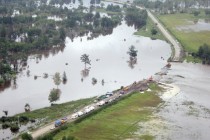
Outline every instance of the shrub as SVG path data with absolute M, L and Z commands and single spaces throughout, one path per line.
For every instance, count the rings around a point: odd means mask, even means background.
M 19 126 L 16 124 L 14 124 L 10 126 L 10 128 L 11 132 L 15 133 L 19 131 Z
M 33 139 L 31 135 L 27 133 L 23 133 L 21 136 L 22 140 L 32 140 Z

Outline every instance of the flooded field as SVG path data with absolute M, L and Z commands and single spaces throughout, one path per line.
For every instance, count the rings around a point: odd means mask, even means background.
M 177 85 L 181 91 L 177 94 L 170 93 L 175 96 L 168 98 L 164 99 L 165 103 L 160 106 L 155 114 L 152 119 L 148 123 L 144 124 L 139 124 L 143 127 L 142 132 L 155 136 L 155 138 L 160 140 L 163 139 L 178 140 L 176 139 L 183 140 L 207 140 L 210 138 L 210 134 L 208 133 L 210 126 L 210 101 L 209 103 L 210 95 L 210 88 L 209 84 L 210 78 L 209 70 L 210 72 L 210 67 L 204 65 L 198 64 L 176 63 L 172 63 L 172 67 L 169 71 L 167 76 L 163 76 L 162 82 L 171 83 Z
M 17 75 L 17 79 L 11 83 L 8 87 L 0 90 L 0 105 L 2 110 L 8 110 L 9 116 L 20 112 L 24 112 L 24 107 L 26 103 L 30 104 L 32 110 L 44 107 L 50 105 L 48 98 L 51 89 L 56 87 L 53 81 L 52 77 L 57 71 L 62 75 L 65 70 L 68 79 L 66 84 L 60 84 L 58 88 L 62 91 L 60 99 L 57 103 L 60 103 L 99 95 L 119 88 L 122 86 L 128 85 L 136 81 L 149 77 L 160 70 L 167 62 L 167 60 L 170 56 L 171 52 L 170 45 L 164 41 L 158 40 L 151 40 L 150 38 L 133 36 L 133 34 L 136 30 L 132 27 L 128 27 L 124 22 L 120 26 L 116 27 L 111 35 L 103 36 L 102 35 L 97 38 L 92 40 L 88 40 L 87 36 L 75 38 L 73 42 L 68 38 L 66 38 L 65 48 L 61 49 L 61 51 L 53 52 L 50 54 L 34 55 L 30 56 L 27 63 L 28 65 L 22 72 Z M 131 45 L 134 45 L 138 51 L 137 60 L 137 65 L 136 63 L 132 69 L 129 65 L 129 56 L 127 53 L 128 49 Z M 91 65 L 89 66 L 89 74 L 85 77 L 80 73 L 84 68 L 84 63 L 81 62 L 80 58 L 83 53 L 89 54 Z M 92 85 L 92 78 L 96 78 L 98 82 L 94 85 Z M 44 73 L 46 73 L 50 76 L 48 78 L 44 78 Z M 103 79 L 105 81 L 104 85 L 100 84 Z M 30 71 L 30 75 L 26 73 Z M 37 75 L 37 79 L 33 77 Z M 1 116 L 4 112 L 0 112 Z
M 194 31 L 193 32 L 209 31 L 210 31 L 210 24 L 209 19 L 203 20 L 199 19 L 201 20 L 195 21 L 188 21 L 189 25 L 179 26 L 176 27 L 179 31 L 190 32 Z

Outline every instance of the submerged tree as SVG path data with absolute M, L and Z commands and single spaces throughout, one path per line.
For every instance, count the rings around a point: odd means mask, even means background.
M 51 103 L 57 101 L 60 97 L 61 91 L 58 89 L 53 88 L 50 92 L 48 99 L 50 102 Z
M 57 90 L 59 85 L 60 85 L 61 81 L 60 73 L 56 72 L 54 76 L 53 77 L 54 82 L 57 87 Z
M 62 80 L 63 78 L 63 80 L 64 85 L 67 81 L 67 77 L 65 72 L 64 70 L 63 76 Z
M 8 112 L 9 111 L 5 110 L 3 111 L 6 117 L 7 117 L 8 113 Z
M 136 58 L 137 54 L 138 51 L 134 49 L 136 48 L 132 45 L 130 46 L 132 47 L 130 47 L 128 52 L 127 53 L 131 56 L 129 57 Z
M 30 112 L 31 108 L 29 104 L 27 103 L 26 103 L 24 108 L 25 110 L 25 112 Z
M 91 62 L 89 58 L 89 55 L 85 54 L 84 54 L 80 57 L 81 61 L 85 64 L 85 69 L 87 69 L 86 66 L 87 64 L 91 65 L 90 62 Z
M 137 57 L 136 59 L 137 55 L 137 51 L 138 52 L 132 44 L 131 47 L 130 47 L 128 52 L 127 53 L 129 54 L 130 58 L 128 62 L 129 68 L 130 66 L 133 70 L 135 64 L 137 64 Z

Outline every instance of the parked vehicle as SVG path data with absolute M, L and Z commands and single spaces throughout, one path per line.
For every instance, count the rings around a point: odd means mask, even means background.
M 78 111 L 80 112 L 77 112 L 78 116 L 79 117 L 83 115 L 84 113 L 82 111 Z
M 72 113 L 71 119 L 74 119 L 78 117 L 78 115 L 79 114 L 75 113 L 73 115 Z
M 61 118 L 63 119 L 56 120 L 54 124 L 56 128 L 57 127 L 58 127 L 62 125 L 67 122 L 67 118 Z
M 90 111 L 94 110 L 96 108 L 93 106 L 91 106 L 89 107 Z
M 113 94 L 113 92 L 107 92 L 106 95 L 112 96 Z
M 99 106 L 101 106 L 105 104 L 105 102 L 103 101 L 101 101 L 96 104 Z

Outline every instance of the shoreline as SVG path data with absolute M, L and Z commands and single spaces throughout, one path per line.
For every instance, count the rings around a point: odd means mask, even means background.
M 162 93 L 164 94 L 160 95 L 160 98 L 164 100 L 164 101 L 168 101 L 169 100 L 178 94 L 179 94 L 180 90 L 180 89 L 177 85 L 173 84 L 169 84 L 161 82 L 162 83 L 158 83 L 159 86 L 164 88 L 166 91 Z

